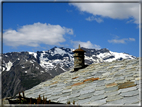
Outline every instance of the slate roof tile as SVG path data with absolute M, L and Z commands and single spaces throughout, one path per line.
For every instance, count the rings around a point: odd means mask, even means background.
M 79 99 L 84 99 L 89 98 L 93 96 L 93 92 L 90 93 L 80 94 Z
M 137 90 L 132 90 L 134 91 L 123 92 L 119 95 L 124 96 L 132 96 L 140 94 L 139 93 L 139 91 Z
M 96 90 L 102 90 L 106 88 L 104 84 L 103 86 L 99 86 L 94 89 Z
M 70 101 L 72 104 L 74 100 L 75 101 L 75 105 L 78 100 L 79 100 L 78 97 L 73 97 L 66 100 L 69 101 Z
M 111 72 L 106 72 L 102 74 L 102 77 L 108 77 L 110 73 Z
M 90 101 L 90 99 L 82 99 L 84 100 L 79 100 L 76 102 L 78 105 L 82 105 Z
M 136 84 L 136 88 L 140 89 L 141 87 L 139 84 L 137 86 Z
M 117 83 L 111 83 L 104 85 L 108 88 L 109 87 L 117 86 Z
M 139 84 L 141 82 L 139 80 L 135 80 L 135 84 Z
M 63 92 L 61 91 L 57 92 L 55 92 L 51 94 L 51 95 L 55 96 L 56 94 L 56 96 L 61 94 Z
M 128 97 L 124 97 L 123 100 L 124 104 L 130 104 L 135 103 L 140 101 L 138 97 L 138 95 L 134 96 Z
M 105 99 L 97 100 L 93 102 L 92 102 L 89 104 L 87 105 L 91 106 L 92 104 L 92 106 L 97 105 L 102 105 L 106 103 L 106 97 Z
M 126 77 L 127 82 L 129 80 L 133 80 L 135 78 L 131 76 L 127 76 L 129 77 Z
M 63 93 L 59 96 L 64 96 L 62 97 L 67 96 L 71 95 L 71 92 L 67 92 L 69 93 Z
M 94 95 L 96 95 L 104 94 L 106 92 L 103 90 L 99 90 L 101 91 L 96 91 L 95 90 Z
M 111 105 L 109 104 L 116 105 L 114 104 L 124 105 L 124 103 L 123 99 L 116 99 L 118 100 L 110 101 L 106 104 L 109 105 Z
M 103 99 L 107 97 L 105 94 L 101 94 L 98 96 L 99 95 L 94 95 L 90 98 L 91 102 L 98 100 Z
M 74 93 L 70 95 L 69 98 L 77 97 L 80 96 L 80 93 L 75 93 L 74 95 Z
M 105 85 L 104 81 L 106 80 L 98 80 L 97 82 L 97 86 L 101 86 Z
M 124 98 L 120 95 L 116 95 L 112 96 L 108 96 L 107 98 L 107 101 L 111 101 L 120 99 Z
M 57 102 L 55 101 L 66 104 L 67 102 L 67 100 L 57 101 L 59 100 L 53 100 L 53 102 Z
M 129 77 L 134 76 L 134 73 L 130 73 L 132 72 L 128 73 L 124 73 L 125 78 L 126 77 L 128 77 L 131 76 Z
M 48 99 L 53 100 L 53 99 L 57 99 L 61 96 L 50 96 L 50 99 L 48 96 Z
M 66 89 L 68 90 L 63 90 L 62 93 L 67 93 L 72 91 L 72 89 Z
M 69 97 L 70 96 L 67 96 L 63 97 L 58 97 L 57 103 L 59 101 L 60 102 L 68 99 Z
M 87 85 L 83 83 L 72 87 L 73 91 L 75 89 L 81 89 L 85 87 Z
M 137 86 L 133 86 L 135 87 L 130 87 L 122 89 L 119 89 L 118 92 L 122 92 L 120 93 L 125 92 L 126 92 L 134 90 L 138 89 L 137 88 Z
M 50 85 L 50 88 L 53 88 L 57 86 L 57 84 L 52 84 L 54 85 Z
M 120 80 L 124 80 L 125 78 L 125 77 L 121 75 L 116 77 L 115 76 L 115 81 Z
M 125 81 L 127 82 L 119 83 L 119 89 L 121 89 L 131 87 L 136 86 L 136 84 L 134 84 L 134 81 Z
M 106 92 L 118 90 L 118 86 L 113 86 L 115 87 L 111 87 L 105 88 L 105 90 Z
M 91 88 L 93 89 L 84 90 L 80 90 L 80 92 L 78 93 L 83 94 L 90 93 L 91 91 L 91 93 L 95 91 L 95 88 Z
M 128 81 L 126 80 L 117 80 L 114 82 L 119 83 L 124 83 Z
M 121 92 L 117 91 L 109 91 L 111 92 L 106 92 L 105 95 L 108 96 L 114 96 L 119 94 Z
M 87 90 L 94 89 L 95 91 L 96 87 L 96 84 L 92 84 L 94 85 L 86 85 L 86 87 L 83 87 L 82 90 Z

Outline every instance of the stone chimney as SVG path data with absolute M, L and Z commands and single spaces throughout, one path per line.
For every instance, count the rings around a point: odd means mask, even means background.
M 83 50 L 80 48 L 80 44 L 79 47 L 79 48 L 72 52 L 74 52 L 74 71 L 78 71 L 77 70 L 85 67 L 84 62 L 84 52 L 87 52 Z

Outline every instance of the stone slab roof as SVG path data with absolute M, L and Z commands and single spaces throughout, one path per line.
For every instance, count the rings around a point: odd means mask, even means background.
M 43 82 L 36 86 L 30 89 L 25 91 L 25 96 L 28 97 L 36 98 L 40 95 L 48 98 L 46 99 L 49 100 L 56 102 L 66 103 L 70 100 L 71 104 L 75 101 L 75 105 L 81 105 L 85 106 L 92 105 L 96 106 L 101 105 L 135 105 L 133 106 L 142 104 L 141 103 L 140 94 L 141 89 L 140 87 L 141 83 L 140 79 L 141 80 L 139 68 L 139 58 L 132 60 L 127 60 L 108 62 L 93 64 L 87 67 L 76 72 L 71 73 L 70 71 L 65 72 L 48 81 Z

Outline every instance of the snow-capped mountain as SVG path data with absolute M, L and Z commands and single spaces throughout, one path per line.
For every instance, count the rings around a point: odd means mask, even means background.
M 18 92 L 26 90 L 33 87 L 41 82 L 45 81 L 52 78 L 57 75 L 59 75 L 59 74 L 69 70 L 69 69 L 73 68 L 74 63 L 73 52 L 72 52 L 74 49 L 60 47 L 60 48 L 55 47 L 51 49 L 46 51 L 28 52 L 13 52 L 2 54 L 2 80 L 3 91 L 2 92 L 2 97 L 13 96 L 17 94 Z M 130 59 L 132 59 L 137 58 L 131 55 L 123 53 L 119 53 L 110 51 L 107 49 L 106 48 L 98 50 L 94 49 L 90 49 L 84 48 L 82 46 L 82 49 L 86 51 L 85 56 L 85 64 L 88 65 L 93 63 L 108 62 L 115 60 Z
M 52 72 L 53 70 L 54 69 L 57 73 L 59 68 L 63 71 L 66 71 L 70 69 L 68 68 L 72 68 L 74 64 L 73 51 L 74 49 L 60 47 L 60 48 L 55 47 L 50 50 L 46 51 L 38 51 L 37 53 L 33 52 L 29 52 L 29 54 L 33 55 L 36 59 L 37 57 L 38 62 L 41 67 L 45 69 L 45 72 L 49 72 L 52 76 L 54 76 L 54 72 Z M 107 49 L 106 48 L 98 50 L 94 49 L 90 49 L 84 48 L 82 46 L 82 49 L 86 51 L 85 56 L 85 64 L 99 63 L 102 62 L 110 62 L 116 60 L 128 59 L 132 59 L 137 58 L 133 56 L 125 53 L 119 53 L 110 51 Z
M 50 49 L 52 50 L 44 51 L 40 51 L 39 53 L 39 51 L 35 54 L 37 54 L 37 59 L 39 63 L 40 66 L 45 69 L 45 71 L 50 73 L 53 77 L 54 76 L 60 73 L 60 72 L 64 72 L 68 70 L 69 70 L 70 67 L 73 67 L 73 61 L 74 61 L 73 57 L 73 53 L 72 51 L 74 50 L 67 48 L 60 47 L 62 48 L 53 47 L 55 48 Z M 57 72 L 53 72 L 54 69 Z M 36 53 L 32 53 L 33 55 Z
M 88 64 L 96 63 L 105 62 L 110 62 L 116 60 L 131 59 L 135 59 L 136 57 L 125 53 L 121 53 L 109 51 L 109 50 L 105 48 L 99 50 L 93 49 L 82 48 L 84 47 L 81 48 L 86 51 L 85 56 L 85 63 Z
M 14 64 L 15 66 L 15 63 L 20 62 L 21 67 L 24 68 L 25 68 L 23 64 L 22 66 L 23 61 L 24 63 L 27 62 L 33 64 L 34 67 L 36 64 L 34 63 L 40 64 L 37 66 L 36 66 L 36 70 L 37 68 L 38 70 L 40 65 L 40 68 L 43 68 L 43 71 L 39 71 L 42 73 L 42 72 L 46 72 L 50 73 L 51 76 L 54 76 L 54 74 L 52 71 L 54 68 L 55 70 L 59 68 L 64 71 L 68 70 L 69 68 L 73 67 L 74 63 L 73 52 L 72 52 L 74 49 L 60 47 L 60 48 L 55 47 L 47 51 L 28 52 L 15 52 L 7 53 L 2 55 L 3 57 L 3 65 L 2 63 L 3 70 L 1 71 L 9 71 Z M 106 48 L 98 50 L 94 49 L 90 49 L 84 48 L 82 46 L 82 49 L 86 51 L 85 54 L 85 64 L 99 63 L 102 62 L 110 62 L 116 60 L 128 59 L 132 59 L 137 58 L 133 56 L 125 53 L 119 53 L 110 51 L 107 49 Z M 24 54 L 24 58 L 23 56 Z

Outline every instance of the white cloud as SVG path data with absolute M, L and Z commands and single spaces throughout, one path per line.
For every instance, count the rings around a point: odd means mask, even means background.
M 135 41 L 135 39 L 134 38 L 130 38 L 127 40 L 131 41 Z
M 89 41 L 85 42 L 77 41 L 71 41 L 71 43 L 75 45 L 72 46 L 76 49 L 77 49 L 79 45 L 79 43 L 81 47 L 90 48 L 100 49 L 101 47 L 99 45 L 93 44 Z
M 30 46 L 35 47 L 39 46 L 41 43 L 49 45 L 56 45 L 60 46 L 60 42 L 61 43 L 66 41 L 63 36 L 63 35 L 68 34 L 73 34 L 73 30 L 69 28 L 62 27 L 59 25 L 44 24 L 43 24 L 39 22 L 37 23 L 35 23 L 31 25 L 25 25 L 18 29 L 16 30 L 18 31 L 10 29 L 6 30 L 5 31 L 3 35 L 3 40 L 5 44 L 11 46 L 16 47 L 22 45 Z
M 72 29 L 63 27 L 63 28 L 65 31 L 67 33 L 71 35 L 73 35 L 73 30 Z
M 93 21 L 94 20 L 98 22 L 99 23 L 103 22 L 104 21 L 100 18 L 96 18 L 93 16 L 86 18 L 87 21 Z
M 130 23 L 134 22 L 134 19 L 130 20 L 125 23 Z
M 115 39 L 111 39 L 113 40 L 108 40 L 109 43 L 120 43 L 124 44 L 125 43 L 125 39 L 119 39 L 121 40 Z
M 139 8 L 140 4 L 138 3 L 70 3 L 70 5 L 72 5 L 78 8 L 80 11 L 89 13 L 95 15 L 93 16 L 100 15 L 102 17 L 107 17 L 115 19 L 123 19 L 134 18 L 134 23 L 137 23 L 138 25 L 139 21 Z
M 110 43 L 123 44 L 125 44 L 127 40 L 128 41 L 135 41 L 135 39 L 133 38 L 125 38 L 123 39 L 116 39 L 108 40 L 109 44 Z

